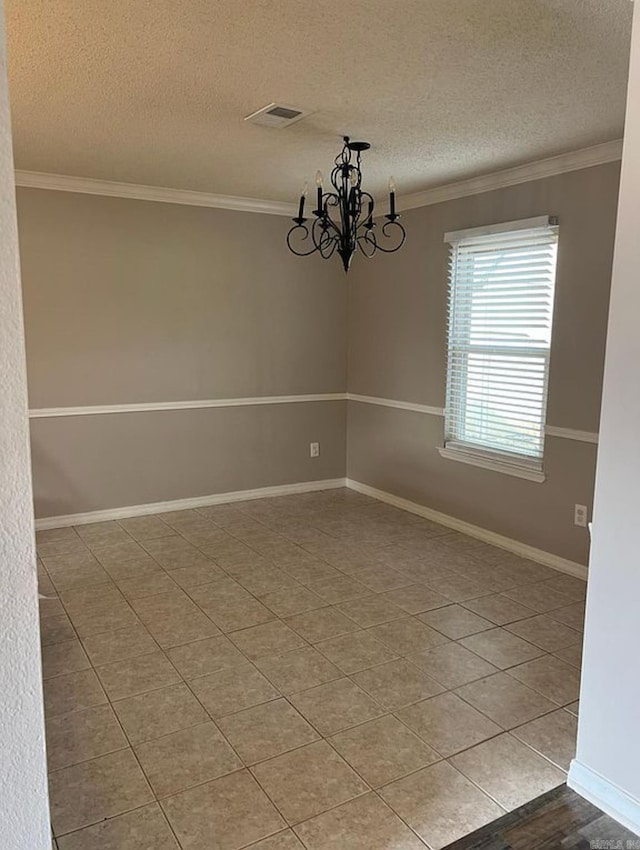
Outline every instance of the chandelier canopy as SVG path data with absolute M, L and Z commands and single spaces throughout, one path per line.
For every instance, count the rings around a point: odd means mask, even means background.
M 314 220 L 308 226 L 304 213 L 307 191 L 306 183 L 300 197 L 298 215 L 287 235 L 287 246 L 297 256 L 308 256 L 317 252 L 327 260 L 337 251 L 346 273 L 352 258 L 358 248 L 365 257 L 371 257 L 379 250 L 385 253 L 395 252 L 404 244 L 406 233 L 395 210 L 395 185 L 392 177 L 389 182 L 389 213 L 383 217 L 387 220 L 376 234 L 377 226 L 373 216 L 375 205 L 373 196 L 362 189 L 361 153 L 370 148 L 370 143 L 350 141 L 349 137 L 345 135 L 343 151 L 336 157 L 330 178 L 332 190 L 324 193 L 322 172 L 318 171 L 316 175 L 317 193 L 316 207 L 313 211 Z

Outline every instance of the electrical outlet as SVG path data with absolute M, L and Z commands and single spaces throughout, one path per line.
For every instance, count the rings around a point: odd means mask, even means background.
M 319 457 L 320 453 L 320 446 L 319 442 L 310 442 L 310 457 L 315 458 Z
M 576 504 L 574 507 L 574 525 L 581 527 L 587 527 L 588 510 L 587 506 L 583 505 Z

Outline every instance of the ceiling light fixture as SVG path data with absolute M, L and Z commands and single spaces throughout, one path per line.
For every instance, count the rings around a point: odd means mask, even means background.
M 361 189 L 362 177 L 360 164 L 362 152 L 371 148 L 368 142 L 353 142 L 345 135 L 343 150 L 336 158 L 331 174 L 332 191 L 324 192 L 322 172 L 318 171 L 316 175 L 317 195 L 317 206 L 313 213 L 315 218 L 309 227 L 304 216 L 307 188 L 305 184 L 300 197 L 298 215 L 293 219 L 294 225 L 287 234 L 287 246 L 297 256 L 308 256 L 317 252 L 326 259 L 338 252 L 346 273 L 354 253 L 359 249 L 364 256 L 371 257 L 379 250 L 385 253 L 393 253 L 401 248 L 406 238 L 406 233 L 395 210 L 395 184 L 392 177 L 389 181 L 389 212 L 381 229 L 382 237 L 389 240 L 386 247 L 380 244 L 376 235 L 377 225 L 373 217 L 375 202 L 372 195 Z M 309 239 L 313 247 L 309 248 Z

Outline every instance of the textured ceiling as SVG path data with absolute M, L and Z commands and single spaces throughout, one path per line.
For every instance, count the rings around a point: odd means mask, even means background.
M 319 167 L 328 172 L 344 133 L 373 143 L 365 157 L 365 186 L 381 192 L 391 171 L 401 192 L 414 191 L 614 139 L 622 135 L 632 4 L 624 0 L 326 0 L 5 0 L 16 168 L 276 200 L 290 200 Z M 308 109 L 314 114 L 283 130 L 247 125 L 242 117 L 272 101 Z

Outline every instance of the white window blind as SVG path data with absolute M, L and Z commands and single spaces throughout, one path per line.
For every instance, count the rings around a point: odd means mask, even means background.
M 558 235 L 557 221 L 546 217 L 447 234 L 444 241 L 450 242 L 450 272 L 447 391 L 445 419 L 445 443 L 447 449 L 496 454 L 509 464 L 541 470 L 542 465 Z

